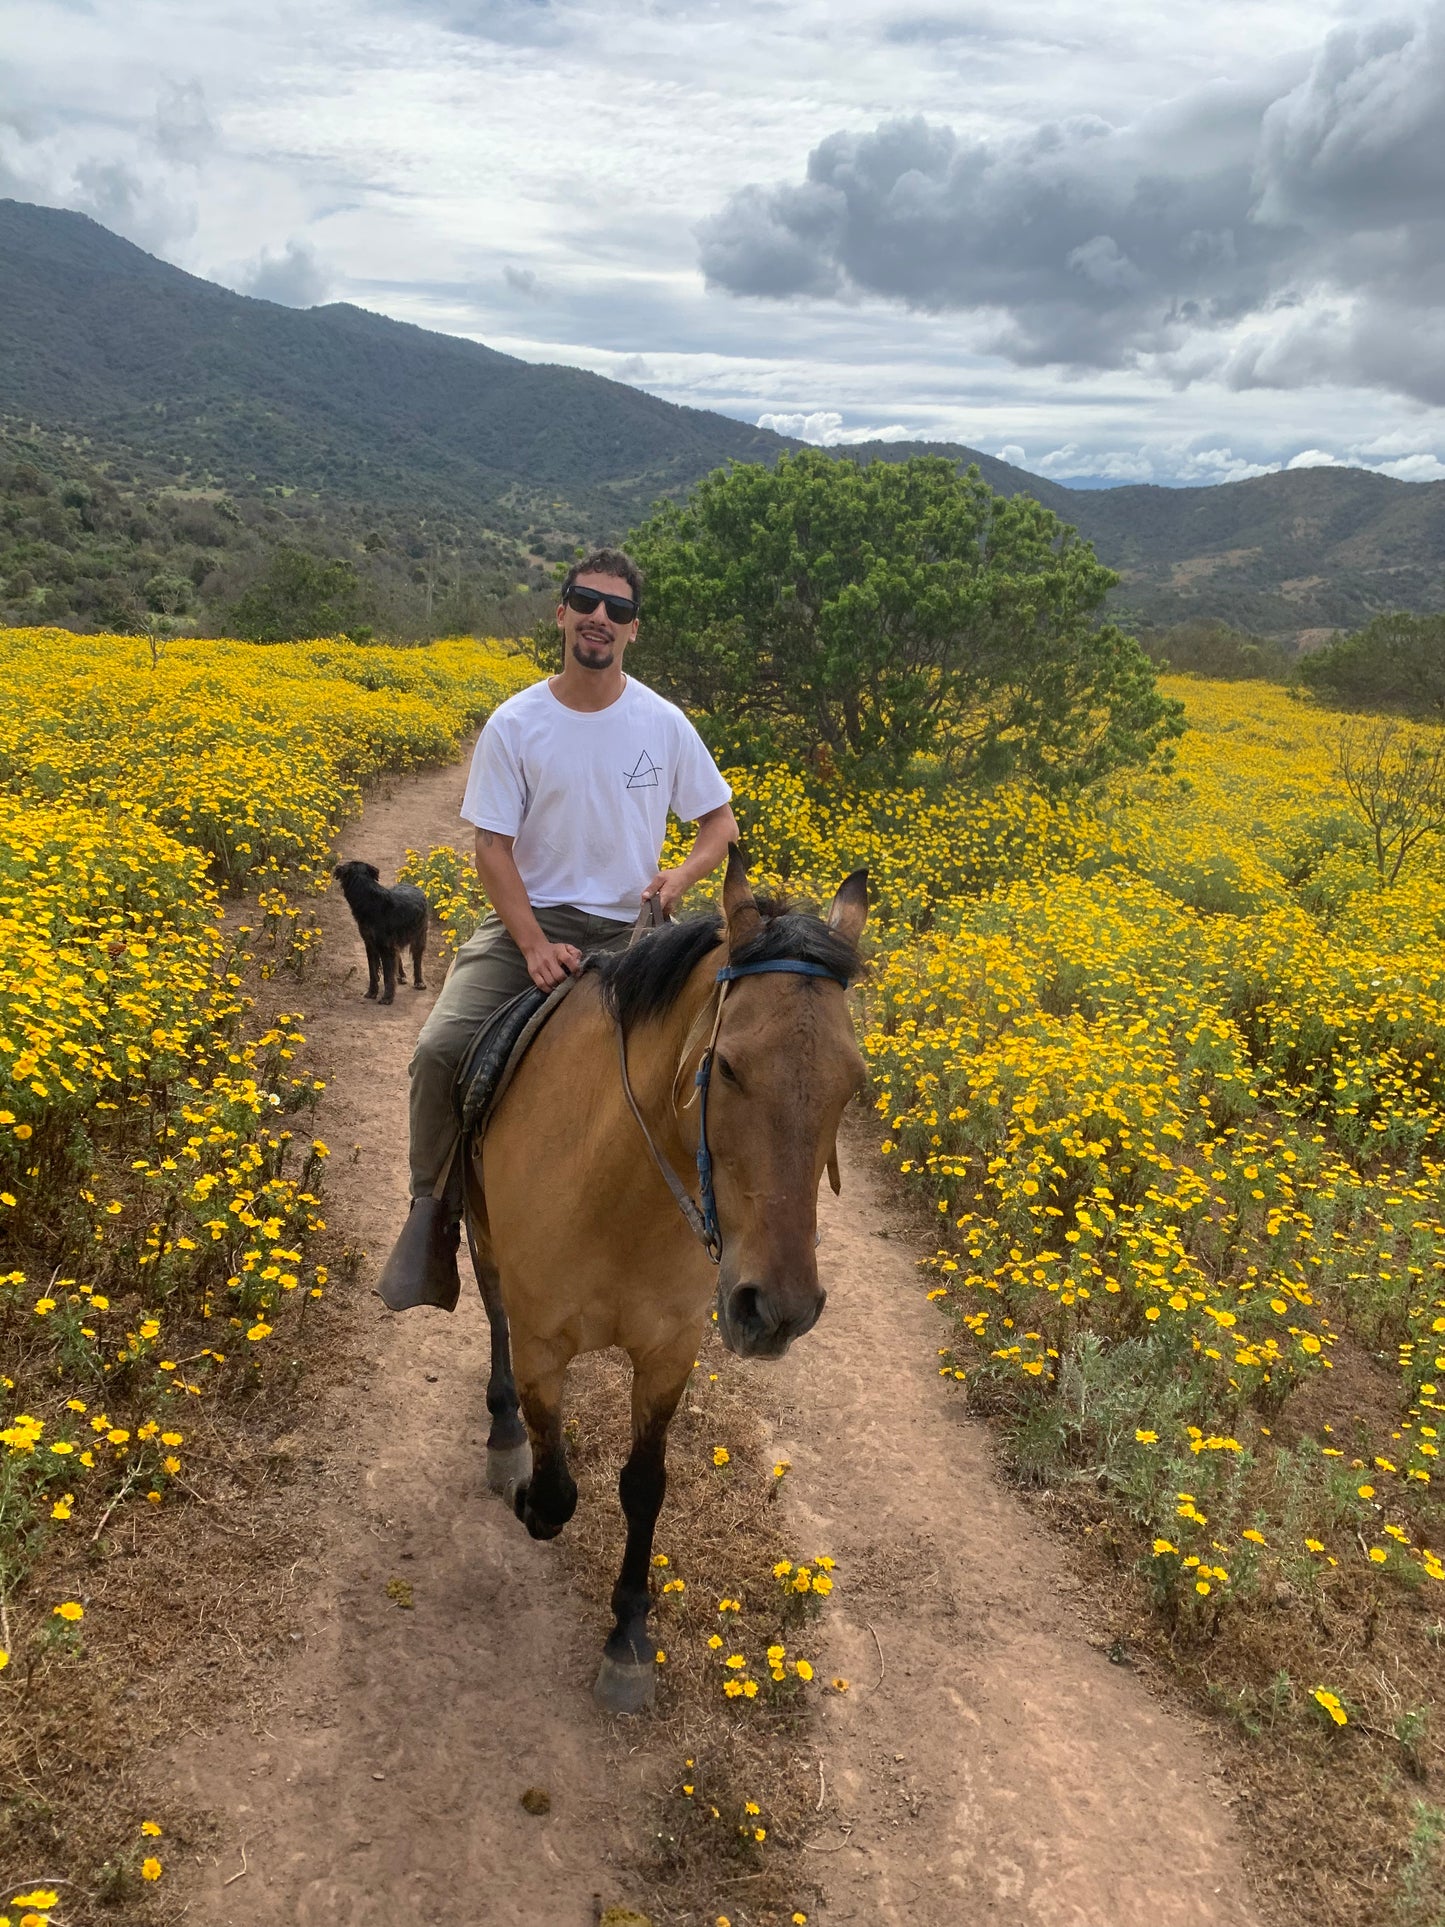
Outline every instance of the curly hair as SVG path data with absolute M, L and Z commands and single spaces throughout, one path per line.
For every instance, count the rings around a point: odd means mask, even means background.
M 630 556 L 620 549 L 602 547 L 570 566 L 563 580 L 559 593 L 559 599 L 564 597 L 582 574 L 608 575 L 625 580 L 628 584 L 633 598 L 640 606 L 643 584 L 643 574 Z

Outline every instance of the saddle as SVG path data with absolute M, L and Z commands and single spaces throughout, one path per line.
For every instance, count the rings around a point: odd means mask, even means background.
M 478 1030 L 460 1062 L 453 1085 L 453 1107 L 465 1141 L 483 1131 L 531 1043 L 578 980 L 569 975 L 550 993 L 532 985 L 495 1011 Z
M 460 1062 L 453 1085 L 453 1105 L 464 1142 L 483 1132 L 529 1047 L 578 979 L 569 975 L 550 993 L 532 985 L 502 1006 L 479 1027 Z M 644 903 L 632 933 L 632 942 L 664 922 L 654 898 Z

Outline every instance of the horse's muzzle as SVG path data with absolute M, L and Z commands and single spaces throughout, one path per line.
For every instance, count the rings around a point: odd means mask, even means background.
M 726 1291 L 720 1286 L 718 1297 L 718 1332 L 726 1347 L 740 1357 L 781 1358 L 795 1338 L 811 1330 L 822 1314 L 827 1294 L 820 1286 L 811 1301 L 801 1308 L 788 1307 L 764 1286 L 745 1283 Z

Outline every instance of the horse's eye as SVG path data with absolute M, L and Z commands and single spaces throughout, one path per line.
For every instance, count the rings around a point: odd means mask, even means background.
M 739 1079 L 727 1059 L 719 1054 L 716 1058 L 717 1067 L 722 1077 L 735 1087 L 739 1087 Z

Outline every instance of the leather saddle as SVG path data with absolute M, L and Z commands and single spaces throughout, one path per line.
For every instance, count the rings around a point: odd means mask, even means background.
M 531 1043 L 578 980 L 569 976 L 550 993 L 532 985 L 495 1011 L 477 1031 L 459 1065 L 453 1085 L 453 1107 L 465 1139 L 483 1131 Z
M 479 1027 L 461 1060 L 453 1085 L 453 1107 L 465 1141 L 484 1130 L 532 1042 L 576 983 L 578 978 L 569 975 L 551 993 L 531 985 L 497 1010 Z M 632 933 L 632 941 L 665 923 L 653 898 L 644 903 Z

